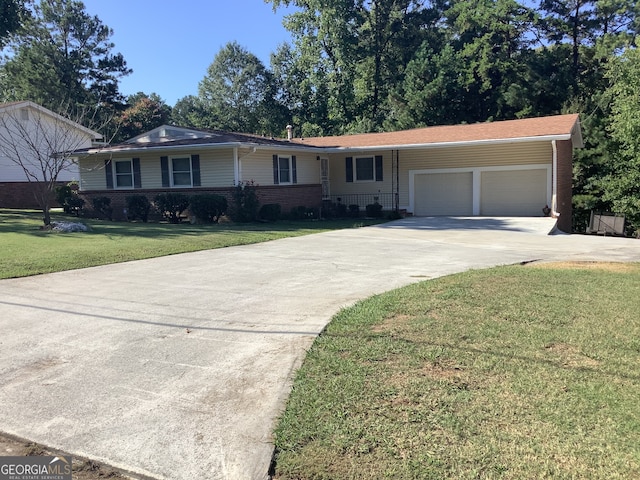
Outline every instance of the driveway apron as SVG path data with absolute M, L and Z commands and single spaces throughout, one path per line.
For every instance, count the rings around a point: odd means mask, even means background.
M 430 219 L 410 218 L 373 227 L 337 231 L 252 245 L 192 253 L 18 279 L 0 281 L 0 431 L 47 445 L 52 448 L 100 461 L 133 473 L 159 479 L 266 479 L 273 448 L 270 435 L 289 393 L 293 374 L 316 336 L 339 309 L 369 296 L 422 280 L 472 269 L 535 260 L 585 260 L 640 261 L 640 241 L 626 239 L 546 234 L 553 226 L 549 219 Z

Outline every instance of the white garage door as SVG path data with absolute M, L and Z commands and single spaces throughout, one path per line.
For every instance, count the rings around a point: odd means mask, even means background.
M 473 172 L 463 172 L 461 173 L 445 173 L 419 174 L 414 176 L 414 211 L 415 215 L 430 216 L 444 215 L 467 216 L 472 215 L 473 209 Z
M 531 170 L 494 171 L 485 171 L 481 173 L 481 191 L 480 214 L 484 216 L 542 216 L 542 209 L 547 203 L 547 169 L 533 169 Z

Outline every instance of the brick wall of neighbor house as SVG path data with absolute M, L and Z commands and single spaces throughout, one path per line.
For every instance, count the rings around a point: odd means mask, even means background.
M 302 206 L 319 208 L 321 204 L 321 185 L 288 185 L 286 186 L 260 186 L 257 190 L 260 205 L 271 203 L 280 203 L 283 215 L 289 213 L 293 207 Z M 156 195 L 167 192 L 167 190 L 159 189 L 136 189 L 134 190 L 114 190 L 82 191 L 78 193 L 85 201 L 84 214 L 90 216 L 94 214 L 92 210 L 92 198 L 99 197 L 107 197 L 111 199 L 114 220 L 125 220 L 126 197 L 134 195 L 145 195 L 152 203 Z M 186 190 L 170 190 L 174 193 L 183 193 L 189 196 L 199 194 L 209 193 L 226 196 L 230 207 L 232 203 L 233 188 L 194 188 Z
M 4 182 L 0 184 L 0 208 L 25 209 L 38 209 L 40 208 L 34 196 L 33 191 L 34 185 L 28 182 Z M 55 200 L 55 195 L 52 193 L 51 202 L 51 206 L 54 207 L 60 207 Z M 65 185 L 68 182 L 58 182 L 57 186 Z
M 557 141 L 557 173 L 558 177 L 557 182 L 557 210 L 560 215 L 558 222 L 558 228 L 564 232 L 571 233 L 572 229 L 572 183 L 573 179 L 572 164 L 572 160 L 573 148 L 571 139 L 564 141 Z

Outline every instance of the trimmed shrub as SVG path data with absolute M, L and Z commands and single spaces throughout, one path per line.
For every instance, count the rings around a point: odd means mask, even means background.
M 359 205 L 355 204 L 350 204 L 348 207 L 349 216 L 352 217 L 358 217 L 360 214 L 360 209 Z
M 305 206 L 299 206 L 291 208 L 290 217 L 293 220 L 302 220 L 306 218 L 307 207 Z
M 275 222 L 280 218 L 281 214 L 281 205 L 276 203 L 274 204 L 267 204 L 263 205 L 260 209 L 259 216 L 260 219 L 265 220 L 271 222 Z
M 382 216 L 382 205 L 376 202 L 376 203 L 366 205 L 365 210 L 366 208 L 366 216 L 372 218 L 381 218 Z
M 92 200 L 92 205 L 94 210 L 100 217 L 105 219 L 112 220 L 112 215 L 111 198 L 102 196 L 104 197 L 94 197 Z
M 232 195 L 233 201 L 233 206 L 230 213 L 231 219 L 235 222 L 242 222 L 240 223 L 256 221 L 258 217 L 259 205 L 259 199 L 257 193 L 257 184 L 253 181 L 239 183 L 235 188 Z
M 342 218 L 347 217 L 347 205 L 339 202 L 333 204 L 331 209 L 332 215 L 333 216 L 337 218 Z
M 397 210 L 392 210 L 387 216 L 388 219 L 391 220 L 395 220 L 402 219 L 403 217 L 401 213 Z
M 125 200 L 127 208 L 127 218 L 131 220 L 141 219 L 143 222 L 147 222 L 150 209 L 151 209 L 151 204 L 146 196 L 142 195 L 132 195 L 126 197 Z
M 228 205 L 226 197 L 214 194 L 202 194 L 190 196 L 190 210 L 199 222 L 218 223 L 219 218 L 226 213 Z
M 179 193 L 162 193 L 164 194 L 159 194 L 154 198 L 154 202 L 157 209 L 165 219 L 174 224 L 180 223 L 182 219 L 182 214 L 189 206 L 189 198 L 187 195 Z

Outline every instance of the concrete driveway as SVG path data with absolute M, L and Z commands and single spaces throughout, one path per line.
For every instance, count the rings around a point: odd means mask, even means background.
M 545 234 L 554 226 L 549 219 L 410 218 L 374 227 L 332 232 L 253 245 L 179 255 L 0 282 L 0 430 L 74 454 L 85 456 L 134 473 L 160 479 L 265 479 L 272 452 L 271 431 L 289 393 L 291 378 L 315 337 L 339 309 L 365 297 L 414 282 L 470 269 L 533 260 L 575 259 L 579 260 L 640 261 L 640 240 Z

